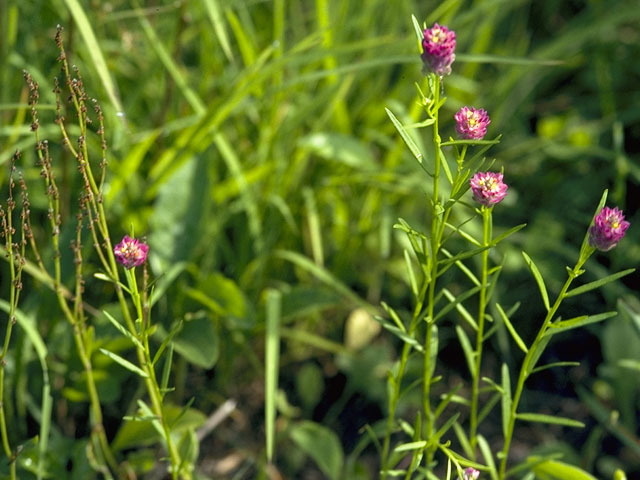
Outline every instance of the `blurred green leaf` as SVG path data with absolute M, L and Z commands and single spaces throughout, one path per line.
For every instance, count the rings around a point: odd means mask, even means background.
M 218 331 L 213 321 L 206 315 L 202 315 L 184 322 L 182 328 L 175 336 L 173 340 L 175 351 L 181 355 L 189 362 L 201 368 L 210 369 L 215 365 L 218 359 L 220 350 L 219 342 L 220 343 Z
M 555 460 L 547 460 L 540 463 L 536 463 L 532 466 L 532 470 L 543 480 L 596 480 L 596 478 L 578 467 Z M 535 461 L 537 457 L 530 457 L 527 461 Z
M 323 473 L 332 480 L 337 480 L 341 478 L 344 460 L 344 456 L 341 444 L 336 434 L 331 430 L 323 426 L 313 422 L 307 421 L 296 423 L 289 431 L 289 436 L 298 447 L 313 459 Z

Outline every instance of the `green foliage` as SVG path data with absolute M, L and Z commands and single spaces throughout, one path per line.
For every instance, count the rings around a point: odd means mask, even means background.
M 638 130 L 636 72 L 640 13 L 634 0 L 603 2 L 508 1 L 386 2 L 294 1 L 256 2 L 112 2 L 5 0 L 0 7 L 0 164 L 6 165 L 17 147 L 24 153 L 18 165 L 29 187 L 34 228 L 47 267 L 53 265 L 46 201 L 37 167 L 22 70 L 26 68 L 40 85 L 40 136 L 49 140 L 66 226 L 61 242 L 63 287 L 72 291 L 75 269 L 69 247 L 82 179 L 54 121 L 53 78 L 57 72 L 54 25 L 63 25 L 71 63 L 79 67 L 87 92 L 103 106 L 108 147 L 104 205 L 114 237 L 131 232 L 148 238 L 152 313 L 158 329 L 149 336 L 158 376 L 167 368 L 164 396 L 172 410 L 196 397 L 187 414 L 189 425 L 175 434 L 177 447 L 197 467 L 194 473 L 220 479 L 233 473 L 214 471 L 203 459 L 238 460 L 232 472 L 239 478 L 265 477 L 271 467 L 287 478 L 302 478 L 305 469 L 340 476 L 359 430 L 380 420 L 389 407 L 383 395 L 385 372 L 407 344 L 408 357 L 398 410 L 403 418 L 420 407 L 419 369 L 427 322 L 440 322 L 428 351 L 447 354 L 435 370 L 434 393 L 445 396 L 474 368 L 476 286 L 467 272 L 476 272 L 482 229 L 471 209 L 448 218 L 446 248 L 451 256 L 438 258 L 445 283 L 433 319 L 418 315 L 412 332 L 412 302 L 420 296 L 430 234 L 415 231 L 410 239 L 392 227 L 398 217 L 414 227 L 430 221 L 431 185 L 421 167 L 433 175 L 434 156 L 423 133 L 431 127 L 413 83 L 426 93 L 410 19 L 449 24 L 458 34 L 458 54 L 441 115 L 442 152 L 450 161 L 466 143 L 453 140 L 452 114 L 470 102 L 491 112 L 490 144 L 469 145 L 469 168 L 456 179 L 454 161 L 444 165 L 454 181 L 441 187 L 464 206 L 472 169 L 506 167 L 510 189 L 504 208 L 494 214 L 494 245 L 504 256 L 499 283 L 490 275 L 485 354 L 494 366 L 475 374 L 502 378 L 498 400 L 507 403 L 500 365 L 517 365 L 530 348 L 527 377 L 557 380 L 550 365 L 573 367 L 575 359 L 599 377 L 583 380 L 582 398 L 603 431 L 597 445 L 612 441 L 614 453 L 596 450 L 590 468 L 599 478 L 607 476 L 597 459 L 637 455 L 638 392 L 636 340 L 640 325 L 631 272 L 623 269 L 640 261 L 636 223 L 639 154 L 632 141 Z M 22 447 L 17 463 L 21 478 L 67 478 L 66 464 L 72 461 L 74 479 L 97 476 L 88 459 L 88 390 L 72 332 L 61 313 L 49 279 L 37 276 L 33 257 L 25 266 L 19 313 L 6 360 L 5 397 L 12 448 Z M 150 421 L 122 420 L 134 415 L 145 390 L 136 373 L 120 365 L 136 366 L 135 343 L 114 328 L 112 319 L 122 325 L 111 280 L 103 276 L 86 230 L 84 302 L 97 386 L 105 406 L 105 425 L 122 461 L 143 477 L 165 453 Z M 569 265 L 573 263 L 600 192 L 607 187 L 611 200 L 629 212 L 632 227 L 619 249 L 591 258 L 589 268 L 567 293 L 567 306 L 538 344 L 531 344 Z M 299 420 L 272 410 L 273 465 L 263 466 L 263 421 L 265 389 L 265 338 L 268 332 L 265 291 L 282 292 L 279 363 L 269 363 Z M 359 344 L 346 336 L 346 318 L 362 308 L 385 329 Z M 497 428 L 478 438 L 478 460 L 490 466 L 489 445 L 495 447 L 501 412 L 485 396 L 488 418 Z M 377 453 L 370 443 L 352 461 L 361 478 L 375 478 Z M 206 434 L 196 430 L 228 398 L 238 399 L 238 409 Z M 100 162 L 100 140 L 95 123 L 86 137 L 93 161 Z M 594 344 L 592 353 L 573 340 L 578 325 Z M 1 265 L 1 298 L 9 300 L 8 265 Z M 437 431 L 461 404 L 452 394 Z M 7 168 L 0 169 L 1 200 L 6 200 Z M 78 136 L 74 115 L 68 115 L 70 134 Z M 313 461 L 294 459 L 298 447 Z M 637 464 L 617 466 L 637 475 Z M 601 347 L 605 363 L 597 366 L 597 347 Z M 615 307 L 623 318 L 607 318 Z M 277 448 L 293 439 L 295 448 Z M 507 307 L 523 302 L 516 314 Z M 392 309 L 378 308 L 383 298 Z

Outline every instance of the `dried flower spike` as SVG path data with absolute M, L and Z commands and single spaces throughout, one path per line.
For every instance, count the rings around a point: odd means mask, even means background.
M 130 269 L 142 265 L 146 260 L 149 247 L 144 243 L 125 235 L 121 242 L 114 247 L 114 253 L 117 261 L 123 265 L 126 269 Z
M 620 240 L 624 237 L 626 231 L 631 224 L 625 220 L 623 212 L 616 207 L 612 209 L 608 207 L 604 207 L 595 217 L 593 226 L 589 229 L 589 245 L 602 251 L 606 251 L 610 250 L 617 245 Z
M 456 35 L 454 31 L 450 30 L 445 26 L 440 26 L 436 22 L 432 28 L 424 30 L 422 44 L 423 50 L 422 57 L 425 67 L 440 76 L 449 75 L 451 72 L 451 65 L 455 59 Z
M 469 467 L 470 468 L 465 469 L 463 473 L 463 479 L 461 480 L 476 480 L 479 478 L 480 472 L 477 470 L 473 468 Z
M 470 185 L 474 199 L 483 205 L 488 206 L 492 206 L 502 201 L 506 195 L 508 187 L 503 181 L 503 173 L 485 172 L 478 172 L 470 179 Z
M 476 140 L 482 139 L 486 135 L 487 127 L 491 122 L 487 112 L 483 109 L 477 109 L 464 106 L 454 116 L 456 123 L 456 129 L 458 133 L 463 139 Z

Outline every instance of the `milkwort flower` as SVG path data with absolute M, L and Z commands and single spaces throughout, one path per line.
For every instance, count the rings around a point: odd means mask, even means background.
M 610 250 L 617 245 L 620 240 L 624 237 L 626 231 L 631 224 L 626 220 L 623 212 L 616 207 L 612 209 L 608 207 L 604 207 L 594 218 L 594 223 L 589 231 L 589 245 L 602 251 L 606 251 Z
M 445 26 L 440 26 L 436 22 L 432 28 L 424 30 L 422 44 L 423 50 L 422 57 L 425 67 L 440 76 L 449 75 L 451 72 L 451 65 L 455 59 L 456 35 L 454 31 L 450 30 Z
M 475 469 L 471 467 L 468 468 L 463 471 L 463 476 L 462 480 L 475 480 L 479 479 L 480 471 Z
M 470 179 L 470 185 L 474 199 L 483 205 L 490 207 L 502 201 L 506 195 L 508 187 L 503 181 L 503 173 L 485 172 L 478 172 Z
M 114 247 L 114 253 L 117 261 L 127 269 L 130 269 L 142 265 L 146 260 L 149 247 L 148 245 L 138 240 L 125 235 L 121 242 Z
M 483 109 L 477 109 L 464 106 L 454 115 L 456 123 L 456 129 L 458 133 L 463 139 L 476 140 L 482 139 L 486 135 L 487 127 L 491 122 L 487 112 Z

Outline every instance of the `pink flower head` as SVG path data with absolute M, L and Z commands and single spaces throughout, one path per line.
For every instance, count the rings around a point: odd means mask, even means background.
M 455 59 L 456 35 L 454 31 L 450 30 L 445 26 L 441 26 L 435 23 L 433 27 L 429 29 L 425 29 L 423 33 L 422 47 L 423 47 L 422 59 L 426 67 L 439 76 L 447 75 L 451 73 L 451 65 Z
M 616 207 L 612 209 L 608 207 L 604 207 L 594 218 L 594 222 L 589 231 L 589 244 L 599 250 L 604 251 L 610 250 L 617 245 L 620 240 L 624 237 L 626 231 L 630 225 L 629 221 L 624 220 L 625 217 L 622 211 Z
M 126 234 L 121 242 L 114 247 L 114 253 L 117 261 L 123 265 L 127 270 L 141 265 L 145 262 L 149 248 L 148 245 L 130 237 Z
M 463 139 L 476 140 L 482 139 L 486 135 L 487 127 L 491 122 L 487 112 L 483 109 L 477 109 L 464 106 L 454 115 L 456 122 L 456 129 L 458 133 Z
M 471 467 L 466 468 L 463 473 L 463 479 L 461 480 L 475 480 L 479 479 L 480 471 L 475 469 Z
M 485 172 L 478 172 L 470 179 L 470 185 L 474 199 L 483 205 L 490 207 L 502 201 L 506 195 L 508 187 L 503 181 L 503 173 Z

